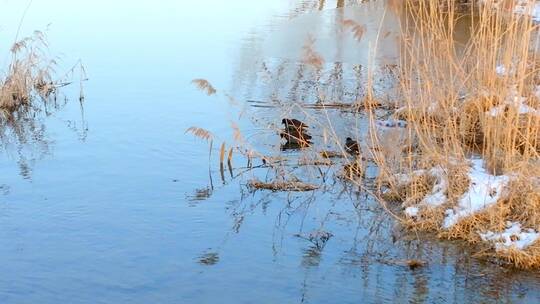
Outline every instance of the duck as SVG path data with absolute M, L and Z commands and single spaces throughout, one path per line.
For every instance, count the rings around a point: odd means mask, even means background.
M 283 138 L 290 144 L 309 145 L 312 138 L 312 136 L 310 135 L 302 129 L 300 129 L 300 130 L 295 127 L 290 126 L 281 131 L 280 136 L 282 138 Z
M 286 141 L 284 145 L 282 145 L 282 149 L 299 149 L 311 146 L 311 141 L 312 137 L 307 131 L 308 126 L 304 123 L 299 120 L 295 119 L 284 118 L 282 121 L 284 128 L 280 133 L 280 137 L 285 139 Z
M 300 120 L 294 119 L 283 118 L 282 120 L 282 124 L 285 125 L 285 129 L 294 128 L 298 130 L 303 130 L 307 128 L 308 128 L 308 126 Z
M 345 151 L 352 155 L 359 155 L 360 153 L 360 146 L 358 142 L 347 136 L 345 144 Z

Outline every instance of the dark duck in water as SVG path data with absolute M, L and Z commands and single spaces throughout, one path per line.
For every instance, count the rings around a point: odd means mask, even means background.
M 307 125 L 299 120 L 293 119 L 283 119 L 282 124 L 284 125 L 284 129 L 280 133 L 280 137 L 285 139 L 286 143 L 281 147 L 284 149 L 296 149 L 301 148 L 308 147 L 311 143 L 312 136 L 307 133 Z
M 346 152 L 347 152 L 352 155 L 359 155 L 361 154 L 360 147 L 358 142 L 349 137 L 347 139 L 346 137 L 345 148 Z
M 298 130 L 303 130 L 309 127 L 304 123 L 296 119 L 289 119 L 285 118 L 283 119 L 282 120 L 282 124 L 285 125 L 285 129 L 292 128 L 294 128 Z

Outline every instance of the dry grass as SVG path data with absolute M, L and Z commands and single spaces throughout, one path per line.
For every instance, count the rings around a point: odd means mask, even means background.
M 296 191 L 300 192 L 311 191 L 317 190 L 319 187 L 315 185 L 311 184 L 304 183 L 299 181 L 275 181 L 267 183 L 268 182 L 264 182 L 257 180 L 252 180 L 248 182 L 248 186 L 254 189 L 262 190 L 281 191 Z
M 319 155 L 324 158 L 330 159 L 331 158 L 343 158 L 347 156 L 342 152 L 334 151 L 322 151 L 318 153 L 320 154 Z
M 341 174 L 342 176 L 350 180 L 356 180 L 365 176 L 365 166 L 360 158 L 354 161 L 344 165 Z
M 514 249 L 510 249 L 506 251 L 502 252 L 498 252 L 493 255 L 506 264 L 514 266 L 521 269 L 536 269 L 540 268 L 540 243 L 536 241 L 536 243 L 528 247 L 526 251 Z
M 192 82 L 198 89 L 204 92 L 208 95 L 210 96 L 215 94 L 218 92 L 217 91 L 208 80 L 204 79 L 196 79 L 192 80 Z
M 189 133 L 198 138 L 202 139 L 206 141 L 213 141 L 215 137 L 214 136 L 211 132 L 205 129 L 197 127 L 189 127 L 185 132 L 185 133 Z
M 443 204 L 436 207 L 422 208 L 416 218 L 405 220 L 406 225 L 411 228 L 434 231 L 442 238 L 463 239 L 472 243 L 480 243 L 479 232 L 504 230 L 506 221 L 518 222 L 527 228 L 540 230 L 540 185 L 538 181 L 540 169 L 540 116 L 539 97 L 534 94 L 539 81 L 538 59 L 533 46 L 539 30 L 529 19 L 485 6 L 473 6 L 464 15 L 453 1 L 403 1 L 401 8 L 406 16 L 402 36 L 403 50 L 400 69 L 400 83 L 403 100 L 394 117 L 408 121 L 407 136 L 403 143 L 413 148 L 404 150 L 397 163 L 388 161 L 388 156 L 381 153 L 374 158 L 388 177 L 398 173 L 413 176 L 406 184 L 390 183 L 390 189 L 384 195 L 385 199 L 402 201 L 404 207 L 415 205 L 429 194 L 433 186 L 433 177 L 426 175 L 414 175 L 413 170 L 443 167 L 448 184 Z M 505 195 L 494 205 L 464 218 L 448 229 L 442 227 L 445 211 L 454 207 L 470 185 L 465 163 L 472 155 L 483 158 L 487 171 L 496 175 L 505 174 L 512 177 L 511 183 L 504 189 Z M 540 266 L 540 246 L 537 242 L 523 250 L 488 250 L 492 254 L 517 267 L 528 268 Z M 471 18 L 471 38 L 466 45 L 457 46 L 454 39 L 455 26 L 458 18 Z M 503 72 L 501 66 L 507 67 Z
M 494 246 L 481 241 L 479 232 L 503 232 L 507 222 L 518 222 L 525 228 L 540 230 L 540 98 L 535 94 L 540 83 L 540 65 L 533 44 L 538 37 L 538 28 L 530 19 L 486 6 L 470 5 L 464 13 L 461 1 L 425 0 L 388 1 L 388 8 L 402 17 L 401 60 L 396 72 L 399 80 L 399 99 L 390 114 L 392 118 L 407 121 L 405 128 L 381 133 L 375 122 L 381 111 L 387 111 L 389 105 L 373 98 L 373 80 L 369 78 L 365 96 L 353 103 L 324 100 L 310 104 L 300 103 L 293 109 L 279 108 L 285 113 L 299 113 L 307 117 L 309 126 L 319 129 L 325 145 L 332 141 L 343 150 L 343 134 L 338 134 L 327 115 L 328 124 L 319 116 L 310 115 L 308 111 L 324 112 L 330 109 L 353 113 L 352 118 L 359 121 L 368 119 L 371 125 L 364 143 L 370 148 L 365 156 L 379 168 L 377 182 L 383 201 L 401 202 L 403 208 L 419 206 L 418 214 L 413 217 L 403 216 L 400 220 L 408 228 L 433 232 L 441 238 L 462 239 L 478 246 L 483 255 L 494 256 L 517 267 L 526 268 L 540 268 L 540 241 L 522 250 L 495 250 Z M 473 185 L 469 173 L 471 169 L 470 158 L 482 158 L 487 174 L 494 177 L 504 175 L 511 177 L 500 198 L 493 205 L 472 214 L 462 217 L 451 227 L 442 227 L 447 211 L 456 207 Z M 301 160 L 300 164 L 318 166 L 330 165 L 328 158 L 343 158 L 336 175 L 365 188 L 365 163 L 358 159 L 350 160 L 344 151 L 322 151 L 314 157 Z M 319 187 L 295 180 L 266 182 L 253 180 L 248 183 L 252 188 L 276 191 L 312 191 Z M 303 65 L 312 67 L 316 76 L 326 63 L 315 49 L 315 39 L 310 37 L 304 45 Z M 456 25 L 462 18 L 470 18 L 470 41 L 456 43 Z M 353 20 L 345 20 L 340 24 L 360 41 L 364 36 L 367 27 Z M 235 135 L 239 151 L 250 151 L 244 154 L 249 159 L 257 155 L 244 138 Z M 439 191 L 441 199 L 431 205 L 425 203 L 425 198 Z M 279 168 L 278 177 L 287 175 L 283 164 L 269 162 L 272 169 Z M 386 38 L 387 34 L 381 32 L 379 36 Z M 205 83 L 201 83 L 202 90 L 207 87 Z M 241 134 L 237 127 L 234 134 Z
M 47 42 L 42 32 L 37 31 L 31 36 L 14 43 L 10 50 L 11 54 L 11 60 L 9 64 L 5 69 L 0 77 L 0 109 L 4 119 L 8 119 L 15 112 L 27 109 L 32 105 L 37 106 L 36 101 L 48 102 L 50 97 L 55 93 L 57 87 L 64 85 L 54 81 L 53 76 L 56 63 L 55 59 L 49 59 L 47 52 Z
M 298 165 L 301 166 L 331 166 L 335 163 L 328 159 L 315 159 L 303 158 L 298 161 Z
M 312 37 L 308 37 L 307 41 L 303 47 L 303 53 L 304 63 L 316 69 L 320 70 L 324 64 L 324 60 L 321 55 L 316 52 L 315 49 L 315 44 L 316 40 Z
M 356 40 L 360 41 L 365 33 L 366 29 L 365 25 L 360 24 L 355 21 L 350 19 L 343 20 L 343 24 L 345 28 L 349 28 L 352 32 Z

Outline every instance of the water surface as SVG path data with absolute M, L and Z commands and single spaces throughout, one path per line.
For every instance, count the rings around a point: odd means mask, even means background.
M 280 153 L 278 135 L 264 127 L 279 123 L 282 114 L 275 108 L 253 108 L 248 101 L 313 102 L 322 94 L 334 100 L 353 102 L 363 97 L 368 66 L 391 66 L 396 58 L 395 40 L 380 41 L 377 55 L 370 52 L 381 26 L 393 32 L 398 22 L 379 1 L 352 8 L 344 1 L 104 1 L 34 0 L 23 20 L 19 37 L 47 28 L 51 54 L 62 56 L 59 71 L 65 71 L 81 58 L 90 79 L 83 83 L 85 99 L 81 109 L 78 82 L 62 91 L 68 103 L 48 115 L 40 115 L 23 125 L 24 136 L 8 135 L 2 138 L 0 222 L 0 302 L 5 303 L 483 303 L 530 303 L 540 299 L 540 277 L 538 273 L 513 271 L 469 256 L 467 249 L 458 243 L 434 241 L 430 236 L 403 233 L 388 214 L 364 192 L 346 183 L 318 178 L 313 168 L 295 167 L 293 173 L 324 186 L 314 193 L 250 192 L 244 184 L 254 175 L 261 177 L 274 173 L 264 167 L 222 182 L 215 157 L 209 167 L 206 143 L 183 133 L 191 125 L 210 129 L 221 140 L 232 141 L 231 121 L 236 122 L 256 149 L 268 153 Z M 4 51 L 13 40 L 27 3 L 4 0 L 0 2 L 0 45 Z M 318 82 L 300 61 L 305 36 L 312 35 L 326 63 Z M 341 19 L 367 20 L 367 37 L 359 45 L 348 32 L 340 30 Z M 193 78 L 208 78 L 220 91 L 217 96 L 206 97 L 189 83 Z M 320 249 L 304 238 L 314 231 L 328 231 L 334 236 Z M 400 262 L 413 257 L 428 262 L 428 266 L 413 271 Z M 377 93 L 384 97 L 392 90 L 392 80 L 377 83 Z M 342 137 L 358 131 L 362 126 L 342 125 L 336 130 Z M 235 175 L 245 166 L 245 159 L 235 156 Z M 240 105 L 231 107 L 224 93 L 234 96 Z M 296 116 L 324 114 L 313 112 L 297 112 L 291 111 Z M 335 111 L 328 114 L 336 118 L 351 114 Z M 3 64 L 10 58 L 7 54 L 0 57 Z M 296 158 L 295 151 L 284 154 Z

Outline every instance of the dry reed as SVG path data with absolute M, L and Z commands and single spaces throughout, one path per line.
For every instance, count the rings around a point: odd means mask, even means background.
M 418 206 L 404 222 L 408 227 L 437 232 L 440 237 L 463 239 L 472 243 L 481 243 L 480 233 L 488 231 L 503 232 L 507 222 L 517 222 L 529 229 L 540 231 L 540 185 L 538 181 L 540 168 L 540 110 L 537 92 L 540 78 L 535 42 L 538 38 L 538 27 L 526 16 L 510 13 L 503 9 L 493 7 L 489 1 L 473 6 L 463 13 L 454 1 L 442 1 L 434 0 L 418 1 L 406 0 L 400 8 L 406 16 L 403 26 L 400 77 L 401 107 L 393 113 L 396 118 L 406 120 L 408 124 L 403 144 L 412 148 L 406 149 L 397 162 L 390 162 L 385 154 L 375 151 L 375 158 L 390 186 L 384 198 L 401 201 L 404 208 Z M 496 180 L 497 176 L 508 176 L 510 182 L 504 185 L 500 198 L 493 204 L 460 218 L 454 225 L 444 225 L 450 209 L 457 210 L 458 201 L 469 195 L 467 191 L 475 186 L 476 181 L 470 180 L 468 161 L 472 158 L 482 158 L 486 175 Z M 494 255 L 517 267 L 524 268 L 540 267 L 540 240 L 520 250 L 514 246 L 507 248 L 499 247 L 492 251 Z M 470 18 L 470 40 L 464 45 L 457 45 L 455 40 L 456 24 L 460 18 Z M 434 167 L 443 168 L 441 175 L 446 182 L 437 201 L 433 202 L 434 177 L 427 174 L 418 175 L 413 172 L 428 172 Z M 410 176 L 406 183 L 392 183 L 392 176 Z M 514 241 L 519 239 L 517 234 L 512 236 Z M 494 197 L 499 193 L 487 194 Z
M 406 0 L 402 1 L 388 1 L 388 8 L 403 17 L 401 37 L 401 61 L 398 67 L 399 97 L 391 117 L 406 123 L 400 132 L 380 133 L 376 124 L 377 113 L 385 109 L 383 103 L 373 97 L 373 80 L 368 80 L 367 94 L 352 104 L 322 101 L 309 105 L 299 105 L 294 111 L 310 117 L 306 110 L 351 109 L 355 120 L 368 118 L 370 125 L 366 143 L 369 147 L 368 161 L 376 163 L 378 170 L 377 185 L 381 194 L 378 199 L 401 202 L 406 214 L 400 220 L 408 228 L 435 232 L 440 238 L 461 239 L 478 245 L 481 251 L 520 268 L 540 268 L 540 240 L 520 249 L 514 246 L 507 248 L 482 240 L 481 232 L 503 233 L 509 222 L 518 222 L 525 228 L 540 232 L 540 74 L 535 42 L 539 39 L 538 28 L 528 17 L 494 7 L 490 1 L 463 7 L 463 1 L 427 0 Z M 446 224 L 450 212 L 457 212 L 460 202 L 470 195 L 477 183 L 474 170 L 492 179 L 508 177 L 499 189 L 491 188 L 482 199 L 494 198 L 494 203 L 458 217 L 452 225 Z M 350 161 L 343 150 L 319 152 L 309 163 L 315 165 L 326 165 L 319 158 L 344 157 L 342 169 L 337 175 L 361 186 L 365 183 L 365 164 L 359 159 Z M 312 191 L 319 187 L 298 181 L 276 181 L 267 183 L 252 179 L 248 184 L 253 188 L 280 191 Z M 310 36 L 304 47 L 303 64 L 314 68 L 316 73 L 321 70 L 325 62 L 315 49 L 315 39 Z M 342 136 L 338 135 L 328 117 L 329 126 L 319 119 L 311 119 L 308 123 L 320 128 L 325 143 L 333 141 L 343 149 Z M 249 163 L 254 156 L 266 160 L 271 158 L 259 154 L 249 147 L 237 126 L 233 125 L 235 141 Z M 456 43 L 456 23 L 463 18 L 470 18 L 470 39 L 464 43 Z M 367 28 L 353 20 L 344 20 L 340 26 L 351 31 L 357 40 L 361 40 Z M 483 165 L 478 169 L 470 162 L 481 158 Z M 281 162 L 268 162 L 270 167 L 283 169 Z M 520 240 L 518 234 L 510 236 L 511 241 Z M 202 82 L 197 85 L 204 90 L 209 86 Z M 224 157 L 224 146 L 221 147 L 221 163 Z M 384 40 L 389 34 L 379 33 Z M 413 263 L 410 268 L 420 266 Z
M 248 186 L 255 189 L 267 190 L 276 191 L 297 191 L 301 192 L 317 190 L 319 187 L 315 185 L 302 182 L 298 181 L 282 181 L 264 182 L 257 180 L 252 180 L 248 182 Z
M 27 109 L 32 106 L 37 107 L 39 106 L 33 102 L 42 100 L 45 105 L 59 86 L 65 85 L 54 81 L 53 76 L 56 63 L 55 59 L 49 59 L 47 52 L 47 42 L 43 33 L 39 31 L 35 31 L 33 35 L 16 42 L 10 49 L 11 59 L 8 65 L 0 76 L 0 109 L 4 120 L 10 119 L 15 112 L 19 112 Z

